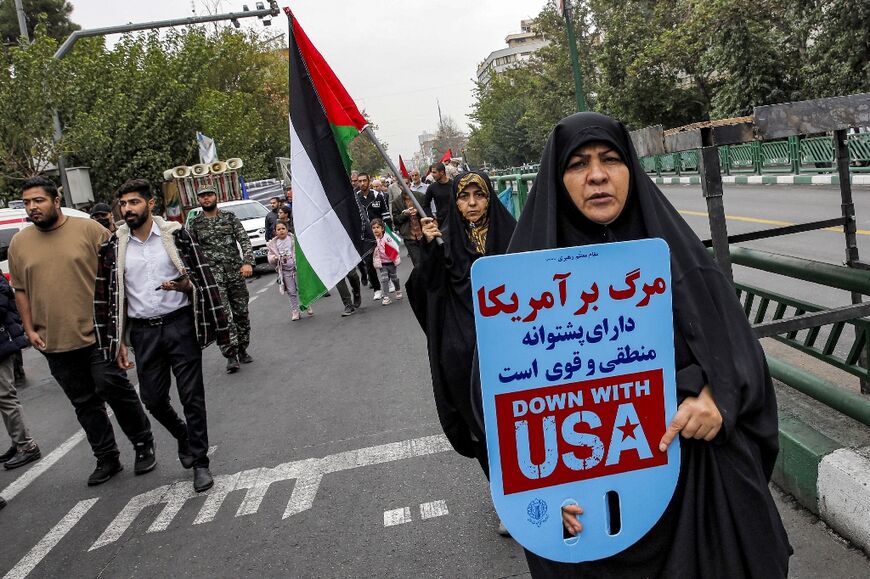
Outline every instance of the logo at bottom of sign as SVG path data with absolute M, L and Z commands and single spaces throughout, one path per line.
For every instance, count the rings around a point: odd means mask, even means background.
M 535 498 L 529 503 L 526 511 L 528 516 L 528 521 L 533 524 L 539 527 L 549 519 L 547 502 L 539 498 Z

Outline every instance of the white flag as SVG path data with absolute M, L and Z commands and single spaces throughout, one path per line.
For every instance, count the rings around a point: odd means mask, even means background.
M 218 161 L 218 157 L 214 140 L 197 131 L 196 136 L 199 147 L 199 153 L 200 163 L 209 164 Z

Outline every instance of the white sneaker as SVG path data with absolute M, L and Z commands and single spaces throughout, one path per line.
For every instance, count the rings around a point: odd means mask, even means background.
M 392 301 L 389 297 L 385 296 L 386 297 L 383 297 L 381 302 L 382 306 L 386 306 L 392 303 Z
M 395 287 L 393 282 L 391 280 L 389 283 L 388 293 L 396 292 L 395 291 Z
M 378 290 L 374 292 L 373 300 L 377 301 L 383 298 L 383 295 L 382 290 Z

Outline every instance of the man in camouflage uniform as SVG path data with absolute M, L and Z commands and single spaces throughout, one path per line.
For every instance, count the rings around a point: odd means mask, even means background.
M 239 370 L 239 362 L 249 363 L 254 360 L 247 352 L 250 335 L 250 327 L 248 305 L 249 295 L 244 278 L 251 277 L 255 261 L 249 237 L 240 220 L 233 213 L 218 209 L 215 189 L 202 187 L 197 194 L 203 212 L 191 220 L 187 228 L 196 238 L 211 267 L 229 322 L 231 345 L 222 348 L 222 353 L 227 359 L 226 373 L 233 373 Z M 240 245 L 242 255 L 238 254 Z

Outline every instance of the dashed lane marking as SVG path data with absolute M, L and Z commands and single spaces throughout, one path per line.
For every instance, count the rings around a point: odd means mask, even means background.
M 405 507 L 386 511 L 383 513 L 384 521 L 384 527 L 388 527 L 412 522 L 411 516 L 410 507 Z
M 439 500 L 422 504 L 419 507 L 420 515 L 422 520 L 425 520 L 442 516 L 449 514 L 445 500 Z
M 28 575 L 93 506 L 100 499 L 94 498 L 78 502 L 57 525 L 53 528 L 5 575 L 3 579 L 22 579 Z
M 196 493 L 188 479 L 159 487 L 132 498 L 89 549 L 95 550 L 119 540 L 140 513 L 148 507 L 163 503 L 163 509 L 146 532 L 158 532 L 166 529 L 187 501 L 199 496 L 206 496 L 205 501 L 193 524 L 202 524 L 212 521 L 229 493 L 245 489 L 245 496 L 236 512 L 236 517 L 257 513 L 270 485 L 279 481 L 296 480 L 282 519 L 311 509 L 323 476 L 327 474 L 448 451 L 452 448 L 445 435 L 436 435 L 343 452 L 320 458 L 312 458 L 284 463 L 271 468 L 258 468 L 227 475 L 215 475 L 215 485 L 206 493 Z
M 271 289 L 270 286 L 265 286 L 267 287 L 262 288 L 255 293 L 259 294 L 262 294 L 270 290 Z

